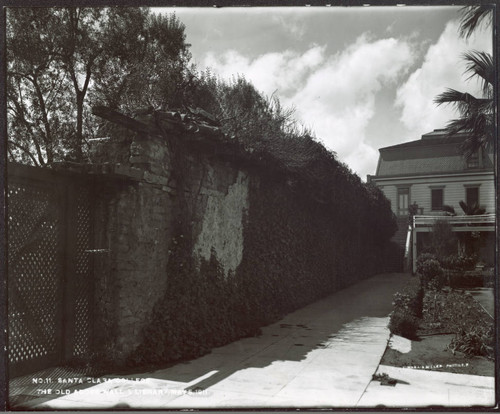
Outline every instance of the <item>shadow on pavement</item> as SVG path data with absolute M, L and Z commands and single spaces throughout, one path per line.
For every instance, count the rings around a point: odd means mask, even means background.
M 370 347 L 370 342 L 380 330 L 381 325 L 392 309 L 393 294 L 402 288 L 409 278 L 408 274 L 382 274 L 359 282 L 287 315 L 278 322 L 262 328 L 262 335 L 255 337 L 248 337 L 214 349 L 208 354 L 199 358 L 162 369 L 146 372 L 129 373 L 125 375 L 106 375 L 107 378 L 144 379 L 155 379 L 173 382 L 182 389 L 189 391 L 198 391 L 207 389 L 234 375 L 232 385 L 245 387 L 237 373 L 243 370 L 254 369 L 250 374 L 246 373 L 256 385 L 271 380 L 273 386 L 278 387 L 280 382 L 285 384 L 296 376 L 307 364 L 300 363 L 316 356 L 316 351 L 327 350 L 314 361 L 314 366 L 308 367 L 315 373 L 326 367 L 320 363 L 323 359 L 330 368 L 332 358 L 337 359 L 349 376 L 349 370 L 357 370 L 364 356 L 362 350 Z M 274 364 L 271 376 L 267 370 L 257 370 Z M 62 395 L 52 395 L 50 399 L 57 398 Z
M 139 374 L 134 376 L 182 382 L 187 384 L 186 390 L 203 390 L 212 386 L 242 370 L 250 368 L 264 368 L 278 361 L 301 362 L 313 351 L 328 348 L 332 341 L 345 344 L 346 349 L 357 341 L 366 341 L 368 335 L 357 327 L 357 321 L 370 318 L 386 318 L 392 310 L 392 302 L 394 293 L 402 288 L 410 276 L 406 274 L 383 274 L 357 283 L 287 315 L 278 322 L 263 328 L 261 336 L 245 338 L 213 350 L 205 356 L 162 370 Z M 206 378 L 197 381 L 201 376 Z

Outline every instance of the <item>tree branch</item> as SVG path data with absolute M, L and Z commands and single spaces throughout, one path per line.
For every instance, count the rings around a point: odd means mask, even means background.
M 30 151 L 25 147 L 10 140 L 7 141 L 8 145 L 11 145 L 21 150 L 29 156 L 34 163 L 34 164 L 38 166 L 46 164 L 44 163 L 39 163 Z
M 49 121 L 44 99 L 43 94 L 38 83 L 37 78 L 33 78 L 33 83 L 37 97 L 39 101 L 42 118 L 45 130 L 45 141 L 47 157 L 47 162 L 53 162 L 53 141 L 51 131 L 50 123 Z
M 39 160 L 39 164 L 44 165 L 45 163 L 41 150 L 40 146 L 37 141 L 35 137 L 36 133 L 32 130 L 38 126 L 34 123 L 29 121 L 26 116 L 24 107 L 22 103 L 23 96 L 19 84 L 18 86 L 19 90 L 18 92 L 22 102 L 18 102 L 15 98 L 11 97 L 10 101 L 15 105 L 17 109 L 16 114 L 17 112 L 17 119 L 24 125 L 28 132 L 35 146 Z

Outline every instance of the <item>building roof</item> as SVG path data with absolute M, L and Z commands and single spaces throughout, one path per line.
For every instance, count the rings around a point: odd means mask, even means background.
M 469 169 L 466 168 L 466 162 L 460 151 L 460 146 L 468 135 L 467 133 L 461 133 L 451 137 L 447 136 L 445 130 L 436 130 L 423 135 L 421 139 L 379 149 L 380 155 L 376 174 L 377 178 L 382 176 L 386 177 L 414 175 L 427 175 L 441 173 L 457 173 L 468 171 L 489 170 L 493 168 L 493 164 L 490 156 L 483 156 L 481 168 Z

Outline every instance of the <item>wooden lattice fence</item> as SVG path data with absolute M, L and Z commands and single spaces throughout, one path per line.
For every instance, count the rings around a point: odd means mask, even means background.
M 60 364 L 74 358 L 83 357 L 91 351 L 92 329 L 92 202 L 92 192 L 88 180 L 83 176 L 16 164 L 8 164 L 7 226 L 8 248 L 8 353 L 10 378 Z

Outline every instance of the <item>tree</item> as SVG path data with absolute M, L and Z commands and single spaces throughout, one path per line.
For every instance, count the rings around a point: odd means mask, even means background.
M 474 78 L 480 78 L 482 83 L 482 90 L 483 96 L 479 98 L 474 97 L 473 95 L 448 88 L 447 90 L 435 98 L 435 102 L 438 106 L 444 104 L 452 104 L 457 110 L 460 117 L 449 122 L 446 128 L 448 135 L 454 135 L 460 132 L 467 132 L 471 134 L 464 141 L 461 148 L 465 156 L 469 157 L 481 148 L 489 149 L 493 144 L 494 140 L 495 122 L 494 118 L 495 108 L 493 97 L 493 86 L 495 79 L 495 69 L 492 56 L 488 53 L 475 51 L 464 54 L 464 58 L 467 63 L 467 68 L 466 73 L 470 74 L 469 79 Z
M 478 97 L 449 88 L 435 98 L 434 102 L 438 105 L 449 104 L 454 106 L 458 110 L 459 118 L 450 121 L 446 127 L 448 135 L 454 135 L 460 132 L 470 133 L 461 146 L 462 152 L 468 158 L 481 148 L 490 149 L 493 144 L 495 135 L 495 103 L 493 97 L 493 88 L 495 80 L 495 67 L 492 55 L 488 53 L 479 51 L 472 51 L 464 54 L 463 58 L 467 64 L 465 74 L 469 75 L 468 80 L 473 79 L 481 80 L 482 97 Z M 462 9 L 462 14 L 459 32 L 462 37 L 467 38 L 481 26 L 491 24 L 491 9 L 480 6 L 469 6 Z
M 459 31 L 460 36 L 466 39 L 470 37 L 472 33 L 482 26 L 491 26 L 492 18 L 492 10 L 491 8 L 479 5 L 473 6 L 466 6 L 461 9 L 461 15 Z
M 99 104 L 130 113 L 141 107 L 150 106 L 163 109 L 170 108 L 180 108 L 184 103 L 184 94 L 191 77 L 191 72 L 188 66 L 191 56 L 188 49 L 190 45 L 186 43 L 185 27 L 177 18 L 175 14 L 165 15 L 146 14 L 141 26 L 136 29 L 138 38 L 135 42 L 133 37 L 128 44 L 124 43 L 122 30 L 118 30 L 121 19 L 123 25 L 124 15 L 129 14 L 127 20 L 134 21 L 139 20 L 134 16 L 142 9 L 116 8 L 111 15 L 110 25 L 112 30 L 106 35 L 110 36 L 112 45 L 106 59 L 100 62 L 99 70 L 95 79 L 95 86 L 92 97 L 93 104 Z
M 14 9 L 8 11 L 7 28 L 7 88 L 9 135 L 9 153 L 13 153 L 14 149 L 20 151 L 23 158 L 30 158 L 36 165 L 54 161 L 58 134 L 65 133 L 65 120 L 63 114 L 69 112 L 66 99 L 68 91 L 64 71 L 61 64 L 56 62 L 55 52 L 57 47 L 58 17 L 47 9 Z
M 301 150 L 305 149 L 302 144 L 308 145 L 311 140 L 309 130 L 301 127 L 293 117 L 295 109 L 283 107 L 278 98 L 274 96 L 268 97 L 257 90 L 254 85 L 242 76 L 234 77 L 228 81 L 222 80 L 207 70 L 199 73 L 193 72 L 194 78 L 192 84 L 187 90 L 185 102 L 194 107 L 199 106 L 212 114 L 220 123 L 222 129 L 225 134 L 241 143 L 249 152 L 257 154 L 265 153 L 278 155 L 282 161 L 291 157 L 295 163 L 303 156 L 308 156 L 302 151 L 298 151 L 293 145 L 302 145 Z
M 439 259 L 443 259 L 445 257 L 453 254 L 457 252 L 457 235 L 453 232 L 451 224 L 445 220 L 437 220 L 434 224 L 432 229 L 431 238 L 431 247 L 433 251 Z
M 40 165 L 49 164 L 59 159 L 70 157 L 78 162 L 83 159 L 85 137 L 91 133 L 88 121 L 89 105 L 104 101 L 116 107 L 136 106 L 147 97 L 149 101 L 175 101 L 176 94 L 171 85 L 179 83 L 189 57 L 188 46 L 185 42 L 184 26 L 173 16 L 154 16 L 145 8 L 116 7 L 112 8 L 16 8 L 8 9 L 7 20 L 7 87 L 9 140 L 8 149 L 11 158 Z M 155 91 L 156 95 L 150 96 L 144 91 Z

